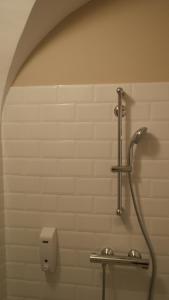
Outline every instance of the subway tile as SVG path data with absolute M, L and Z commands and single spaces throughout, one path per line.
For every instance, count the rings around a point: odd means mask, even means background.
M 156 255 L 169 255 L 169 241 L 168 237 L 154 236 L 151 237 L 152 241 L 152 245 L 153 244 Z
M 6 109 L 4 109 L 3 114 L 3 122 L 38 122 L 40 113 L 39 110 L 39 106 L 35 105 L 27 105 L 29 106 L 21 105 L 9 105 L 11 106 L 6 106 Z
M 49 176 L 50 177 L 54 176 L 58 176 L 60 171 L 59 160 L 55 159 L 51 159 L 43 158 L 45 159 L 41 159 L 38 163 L 38 167 L 39 175 L 42 176 L 47 176 L 45 177 Z
M 71 212 L 76 213 L 74 212 L 90 213 L 92 209 L 92 197 L 90 196 L 79 196 L 73 195 L 74 196 L 67 195 L 69 196 L 62 196 L 58 199 L 57 204 L 57 211 L 66 212 Z
M 41 182 L 42 182 L 42 193 L 47 194 L 56 194 L 60 195 L 67 194 L 72 194 L 74 191 L 74 179 L 72 178 L 55 178 L 45 177 L 47 178 L 43 178 Z
M 87 250 L 91 250 L 95 249 L 94 233 L 78 232 L 71 232 L 61 231 L 59 235 L 59 241 L 60 247 L 62 247 L 66 249 L 76 249 Z
M 93 138 L 94 136 L 94 131 L 93 124 L 89 122 L 89 123 L 84 122 L 83 124 L 83 122 L 77 123 L 79 122 L 75 123 L 75 139 L 84 140 L 89 140 Z
M 89 102 L 93 101 L 93 86 L 91 85 L 69 85 L 63 86 L 65 85 L 61 85 L 59 86 L 58 95 L 58 102 L 61 103 L 67 103 L 71 102 L 75 103 L 82 102 Z
M 8 158 L 9 159 L 4 159 L 4 174 L 13 175 L 25 175 L 40 176 L 42 172 L 41 169 L 41 165 L 43 164 L 43 160 L 42 163 L 40 160 L 36 159 L 28 159 Z
M 127 235 L 129 233 L 131 224 L 129 224 L 128 220 L 124 218 L 122 219 L 118 217 L 120 216 L 115 216 L 117 215 L 113 214 L 113 210 L 112 212 L 113 216 L 112 217 L 112 227 L 111 232 L 116 235 L 121 234 L 125 235 L 125 234 Z
M 82 159 L 77 160 L 77 159 L 72 160 L 66 159 L 68 160 L 60 160 L 59 163 L 59 170 L 60 176 L 91 176 L 92 174 L 92 161 L 90 160 L 85 160 L 87 159 L 82 160 Z
M 80 195 L 110 195 L 111 193 L 112 187 L 111 180 L 107 179 L 99 179 L 89 178 L 87 179 L 77 179 L 76 182 L 76 193 Z
M 36 228 L 41 226 L 42 224 L 42 216 L 38 213 L 18 211 L 7 211 L 6 214 L 6 226 L 9 227 L 18 227 L 22 228 L 23 227 L 27 227 Z
M 24 268 L 24 273 L 22 279 L 23 279 L 27 281 L 27 280 L 30 281 L 28 280 L 35 281 L 41 281 L 45 280 L 45 276 L 44 272 L 42 272 L 40 267 L 39 264 L 26 264 Z
M 24 244 L 25 230 L 22 228 L 6 228 L 5 232 L 6 236 L 6 245 L 15 244 L 15 245 L 17 244 L 21 245 Z
M 39 207 L 39 209 L 37 210 L 48 212 L 55 212 L 59 210 L 57 210 L 58 202 L 59 198 L 54 194 L 55 195 L 49 194 L 51 195 L 47 194 L 46 195 L 44 194 L 40 194 L 39 197 L 40 202 Z M 33 203 L 31 207 L 30 205 L 30 209 L 32 209 L 33 205 Z M 26 203 L 27 205 L 27 202 Z
M 40 126 L 40 139 L 45 140 L 77 140 L 75 139 L 84 140 L 89 139 L 89 140 L 93 138 L 93 128 L 92 124 L 88 123 L 74 123 L 66 122 L 64 123 L 41 123 Z
M 102 249 L 106 247 L 108 247 L 112 248 L 114 252 L 121 253 L 127 252 L 131 247 L 131 238 L 127 235 L 117 235 L 110 233 L 111 234 L 105 233 L 96 233 L 94 239 L 95 239 L 96 247 L 96 251 L 100 251 Z
M 23 176 L 17 176 L 7 175 L 5 176 L 4 177 L 4 191 L 7 192 L 11 193 L 14 192 L 19 192 L 24 193 L 22 192 L 36 193 L 40 192 L 41 188 L 41 184 L 40 179 L 39 177 Z
M 157 258 L 158 272 L 164 274 L 168 274 L 169 272 L 168 268 L 169 264 L 169 256 L 158 256 Z
M 6 247 L 6 256 L 8 261 L 14 262 L 18 262 L 29 263 L 27 262 L 35 263 L 39 262 L 39 250 L 37 247 L 27 246 L 21 246 L 17 245 L 17 246 L 10 245 Z
M 74 230 L 75 228 L 75 217 L 73 214 L 63 213 L 48 213 L 42 212 L 44 213 L 41 213 L 42 222 L 42 226 L 50 227 L 54 227 L 58 230 Z
M 55 86 L 31 86 L 29 87 L 25 87 L 24 90 L 24 103 L 27 104 L 53 104 L 57 102 L 57 87 Z
M 132 105 L 130 111 L 126 113 L 129 113 L 130 115 L 130 120 L 142 121 L 146 121 L 150 119 L 150 103 L 136 103 L 138 102 L 134 103 L 134 105 Z
M 137 83 L 132 85 L 132 96 L 135 101 L 139 100 L 144 101 L 165 101 L 169 100 L 169 87 L 168 83 Z
M 24 192 L 23 194 L 17 194 L 17 193 L 15 194 L 11 193 L 11 194 L 7 192 L 5 195 L 5 205 L 4 203 L 5 209 L 24 210 L 25 208 L 25 196 Z
M 7 263 L 6 267 L 7 277 L 13 279 L 11 278 L 16 279 L 23 279 L 24 273 L 24 265 L 23 263 L 19 263 L 9 262 L 11 263 Z
M 40 155 L 42 159 L 42 157 L 49 158 L 72 158 L 74 157 L 75 149 L 75 145 L 74 141 L 60 141 L 56 142 L 53 141 L 49 142 L 41 142 L 40 147 Z
M 20 227 L 15 228 L 11 227 L 9 227 L 5 229 L 6 235 L 6 242 L 7 246 L 9 245 L 14 246 L 14 245 L 30 247 L 28 246 L 38 246 L 39 244 L 39 229 L 29 228 L 24 228 L 23 230 L 23 227 L 19 228 Z
M 64 124 L 56 123 L 51 123 L 45 122 L 47 123 L 41 123 L 40 126 L 40 139 L 44 141 L 48 140 L 53 141 L 58 140 L 71 140 L 75 138 L 75 125 L 72 123 L 62 123 Z
M 76 262 L 77 266 L 85 268 L 91 268 L 91 262 L 89 261 L 90 251 L 78 250 L 76 252 Z
M 145 178 L 152 178 L 150 179 L 157 178 L 157 179 L 164 178 L 169 178 L 169 162 L 163 161 L 142 161 L 144 162 L 137 161 L 136 168 L 136 173 L 141 176 Z
M 76 119 L 79 121 L 94 121 L 92 122 L 98 121 L 102 122 L 103 121 L 111 121 L 112 119 L 112 105 L 110 104 L 78 104 L 76 108 Z
M 155 138 L 161 140 L 169 140 L 169 122 L 162 121 L 160 122 L 154 122 L 156 121 L 149 123 L 149 127 L 148 129 L 151 134 L 154 135 Z
M 156 103 L 151 103 L 151 119 L 153 120 L 157 120 L 161 121 L 162 120 L 167 120 L 168 122 L 169 108 L 169 103 L 167 102 L 154 102 Z
M 158 282 L 156 286 L 156 292 L 158 289 L 158 293 L 165 295 L 169 293 L 169 275 L 167 274 L 161 274 L 160 273 L 159 278 L 162 283 L 162 285 Z M 163 299 L 162 297 L 161 299 Z
M 94 199 L 94 209 L 95 213 L 101 214 L 112 215 L 116 212 L 115 211 L 117 203 L 116 204 L 117 200 L 117 199 L 111 196 L 112 197 L 108 196 L 95 196 Z
M 60 261 L 58 262 L 59 266 L 78 266 L 77 259 L 77 254 L 75 250 L 69 249 L 60 249 Z
M 30 300 L 30 297 L 38 297 L 39 299 L 41 292 L 41 286 L 40 282 L 27 281 L 10 279 L 10 281 L 8 278 L 8 290 L 9 296 L 13 295 L 14 296 L 18 296 L 29 297 Z
M 15 157 L 19 158 L 28 157 L 38 157 L 40 153 L 40 143 L 36 141 L 4 141 L 3 144 L 3 156 L 6 157 Z
M 30 211 L 28 210 L 36 211 L 40 210 L 39 211 L 43 210 L 45 196 L 40 194 L 34 194 L 16 193 L 12 193 L 10 194 L 6 194 L 6 206 L 5 204 L 6 209 L 13 210 L 11 209 L 18 210 L 25 210 Z M 56 199 L 51 196 L 48 195 L 48 206 L 49 210 L 53 210 L 54 206 L 54 204 L 52 205 L 52 202 L 56 202 Z
M 80 215 L 77 218 L 77 227 L 78 231 L 91 232 L 110 232 L 111 230 L 112 221 L 110 216 L 98 216 L 92 215 L 88 216 Z
M 101 102 L 105 103 L 108 102 L 112 103 L 116 98 L 116 92 L 115 92 L 112 84 L 103 84 L 101 85 L 95 85 L 94 90 L 94 98 L 96 102 Z
M 156 198 L 159 197 L 163 198 L 167 198 L 169 194 L 169 180 L 153 180 L 151 183 L 151 196 Z
M 151 218 L 150 221 L 150 233 L 153 235 L 167 236 L 168 238 L 169 234 L 169 219 L 167 218 L 161 218 L 157 217 L 159 218 Z
M 71 267 L 63 267 L 61 271 L 60 280 L 62 282 L 66 283 L 77 284 L 90 285 L 90 284 L 92 280 L 92 270 L 90 269 L 86 269 L 80 268 L 76 269 Z
M 74 119 L 74 105 L 72 104 L 58 104 L 54 105 L 44 105 L 40 107 L 40 120 L 43 121 L 65 121 L 63 122 L 69 121 L 73 121 Z
M 169 160 L 169 142 L 160 141 L 160 143 L 158 142 L 154 142 L 156 141 L 152 142 L 151 140 L 149 147 L 149 153 L 154 153 L 154 158 L 157 159 L 162 160 L 160 159 Z M 155 149 L 155 151 L 152 151 L 152 149 Z
M 95 160 L 94 163 L 94 175 L 97 177 L 104 177 L 102 178 L 107 177 L 111 178 L 113 177 L 113 173 L 111 171 L 112 166 L 116 165 L 116 162 L 115 162 L 111 160 Z
M 69 284 L 59 283 L 56 285 L 52 285 L 52 286 L 47 282 L 41 282 L 41 295 L 43 295 L 43 299 L 45 300 L 50 299 L 57 299 L 70 300 L 74 300 L 75 298 L 76 293 L 76 289 L 75 285 Z
M 4 123 L 2 127 L 2 134 L 4 139 L 7 140 L 37 140 L 40 138 L 41 130 L 40 126 L 37 122 L 31 123 L 22 123 L 22 126 L 21 124 L 17 122 L 18 123 Z
M 102 142 L 96 141 L 98 142 L 90 141 L 83 141 L 81 142 L 77 142 L 76 145 L 76 153 L 77 157 L 82 158 L 110 158 L 111 156 L 111 143 L 106 141 L 107 142 Z
M 95 124 L 94 129 L 95 139 L 106 140 L 110 140 L 114 138 L 115 131 L 114 127 L 113 127 L 111 122 L 109 123 L 101 123 L 101 124 L 99 123 Z
M 143 198 L 142 201 L 142 206 L 144 214 L 144 216 L 151 217 L 169 217 L 169 203 L 168 199 L 162 198 L 156 198 L 152 197 L 154 198 Z

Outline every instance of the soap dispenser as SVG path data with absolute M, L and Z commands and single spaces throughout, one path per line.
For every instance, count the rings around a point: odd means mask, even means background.
M 40 234 L 40 258 L 41 270 L 45 272 L 54 272 L 56 268 L 56 261 L 57 249 L 56 232 L 56 228 L 50 227 L 43 227 Z

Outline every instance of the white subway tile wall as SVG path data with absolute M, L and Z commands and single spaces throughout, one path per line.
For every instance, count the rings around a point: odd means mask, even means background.
M 126 178 L 123 178 L 123 204 L 126 211 L 122 219 L 115 215 L 117 190 L 117 180 L 116 175 L 111 173 L 110 169 L 112 165 L 116 164 L 117 154 L 117 120 L 113 112 L 117 101 L 116 84 L 104 85 L 72 85 L 40 87 L 13 87 L 10 91 L 4 107 L 2 127 L 5 217 L 6 261 L 7 285 L 7 300 L 96 300 L 101 299 L 101 266 L 90 265 L 89 256 L 91 252 L 98 251 L 107 246 L 112 247 L 115 252 L 126 253 L 133 247 L 148 255 L 148 251 L 137 222 L 128 189 Z M 126 93 L 124 100 L 127 106 L 127 116 L 123 121 L 124 155 L 132 133 L 138 128 L 144 126 L 148 126 L 148 132 L 137 148 L 135 155 L 135 162 L 134 181 L 138 198 L 141 204 L 146 224 L 154 246 L 158 263 L 158 271 L 156 283 L 155 300 L 169 300 L 169 83 L 134 83 L 132 84 L 118 84 L 124 88 Z M 145 300 L 150 276 L 150 271 L 121 268 L 113 268 L 113 270 L 107 269 L 107 300 Z M 56 274 L 47 276 L 40 270 L 39 259 L 39 239 L 40 229 L 45 226 L 53 226 L 57 228 L 58 249 Z M 4 276 L 1 269 L 0 276 Z
M 2 148 L 1 146 L 0 155 L 1 164 L 0 173 L 0 299 L 5 300 L 6 300 L 6 271 L 5 262 L 6 264 L 5 255 L 5 237 L 4 226 L 5 228 L 4 219 L 4 206 L 3 187 L 3 176 L 2 157 Z

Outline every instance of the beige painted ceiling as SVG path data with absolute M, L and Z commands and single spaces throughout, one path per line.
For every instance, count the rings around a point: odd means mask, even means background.
M 48 1 L 44 0 L 13 0 L 15 1 L 7 0 L 0 0 L 0 38 L 1 42 L 0 55 L 0 98 L 1 102 L 7 92 L 17 73 L 28 56 L 43 38 L 63 19 L 72 12 L 89 1 L 90 0 L 52 0 Z

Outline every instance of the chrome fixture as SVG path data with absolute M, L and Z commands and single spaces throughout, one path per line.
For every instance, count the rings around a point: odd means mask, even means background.
M 117 166 L 113 166 L 111 169 L 112 172 L 121 172 L 125 173 L 130 172 L 132 171 L 130 166 L 123 166 L 119 167 Z
M 136 131 L 132 137 L 130 144 L 130 146 L 128 147 L 130 147 L 134 144 L 138 144 L 140 140 L 144 133 L 145 134 L 147 132 L 147 128 L 145 127 L 141 127 L 143 128 L 140 128 Z
M 144 269 L 148 269 L 149 267 L 149 260 L 145 258 L 142 258 L 141 254 L 136 250 L 130 250 L 127 256 L 115 255 L 111 249 L 112 253 L 113 254 L 109 254 L 105 255 L 101 250 L 101 254 L 93 253 L 90 256 L 90 262 L 93 263 L 97 263 L 111 265 L 118 265 L 129 266 L 140 267 Z
M 114 253 L 112 249 L 107 247 L 105 249 L 104 247 L 101 251 L 101 255 L 104 256 L 108 257 L 109 256 L 110 257 L 114 255 Z
M 141 253 L 137 250 L 135 249 L 131 249 L 128 253 L 128 257 L 136 258 L 141 259 L 142 257 Z
M 122 117 L 126 116 L 126 108 L 123 104 L 121 107 L 122 111 Z M 118 116 L 119 109 L 118 105 L 114 108 L 114 113 L 117 118 Z
M 130 142 L 128 149 L 127 161 L 127 165 L 125 166 L 113 166 L 111 169 L 112 172 L 125 173 L 133 172 L 132 171 L 132 163 L 131 165 L 132 159 L 132 153 L 133 147 L 134 145 L 139 143 L 143 135 L 147 132 L 147 128 L 145 127 L 141 127 L 143 128 L 139 128 L 133 135 Z
M 140 141 L 143 135 L 147 132 L 147 128 L 145 127 L 141 127 L 143 128 L 140 128 L 134 133 L 132 137 L 128 148 L 127 161 L 128 168 L 132 171 L 132 154 L 134 145 L 137 145 Z
M 107 263 L 103 262 L 102 263 L 102 300 L 105 300 L 106 292 L 106 267 Z M 112 257 L 113 255 L 114 254 L 112 249 L 110 248 L 103 248 L 101 251 L 100 255 L 104 257 Z
M 118 177 L 117 188 L 118 195 L 117 196 L 117 207 L 116 214 L 120 216 L 123 212 L 122 203 L 122 174 L 124 173 L 127 175 L 133 204 L 139 225 L 147 246 L 150 255 L 151 261 L 151 274 L 150 283 L 149 287 L 147 300 L 153 300 L 153 294 L 155 282 L 156 274 L 156 260 L 154 250 L 150 239 L 144 223 L 143 217 L 140 211 L 140 208 L 137 202 L 133 186 L 132 169 L 133 171 L 133 153 L 134 145 L 137 145 L 141 139 L 147 131 L 147 127 L 142 127 L 137 130 L 133 135 L 130 142 L 128 149 L 127 156 L 127 161 L 126 165 L 122 165 L 122 119 L 126 114 L 126 110 L 124 105 L 122 105 L 122 99 L 124 95 L 124 92 L 122 88 L 117 88 L 118 100 L 118 106 L 116 106 L 114 111 L 116 116 L 118 117 L 118 151 L 117 166 L 113 166 L 111 169 L 112 172 L 117 172 Z M 111 248 L 105 248 L 99 254 L 95 253 L 90 255 L 90 262 L 94 263 L 98 263 L 102 264 L 103 269 L 102 300 L 105 300 L 105 267 L 107 264 L 112 265 L 114 264 L 128 266 L 140 266 L 141 268 L 148 269 L 150 264 L 149 260 L 142 257 L 139 251 L 134 249 L 130 250 L 127 256 L 115 255 Z
M 123 89 L 119 87 L 116 91 L 118 95 L 118 104 L 115 108 L 114 112 L 115 114 L 118 118 L 118 158 L 117 160 L 118 168 L 121 168 L 122 166 L 122 116 L 123 118 L 126 114 L 126 110 L 124 105 L 122 105 L 122 99 L 124 95 L 124 93 Z M 117 207 L 116 214 L 121 216 L 123 208 L 122 207 L 122 173 L 120 172 L 118 172 L 118 179 L 117 186 L 118 194 Z
M 140 212 L 139 206 L 138 206 L 135 195 L 133 186 L 132 175 L 133 150 L 134 146 L 138 144 L 143 136 L 147 131 L 147 127 L 142 127 L 137 130 L 133 135 L 130 142 L 128 149 L 127 158 L 127 165 L 122 166 L 122 109 L 121 99 L 124 94 L 123 90 L 120 88 L 117 89 L 118 97 L 118 108 L 119 109 L 115 108 L 115 113 L 118 117 L 118 162 L 117 166 L 113 166 L 111 169 L 112 172 L 117 172 L 118 176 L 118 207 L 116 212 L 118 216 L 122 214 L 122 205 L 121 201 L 122 193 L 121 194 L 122 188 L 122 184 L 121 180 L 122 173 L 126 173 L 128 177 L 129 185 L 132 198 L 134 207 L 138 221 L 141 230 L 150 253 L 152 269 L 150 284 L 148 294 L 148 300 L 153 300 L 153 293 L 155 281 L 156 273 L 156 260 L 153 247 L 147 231 L 144 225 L 144 221 Z M 139 253 L 133 250 L 129 252 L 129 258 L 132 258 L 140 260 L 141 258 Z M 123 116 L 125 114 L 123 111 Z M 123 110 L 124 111 L 124 107 Z

